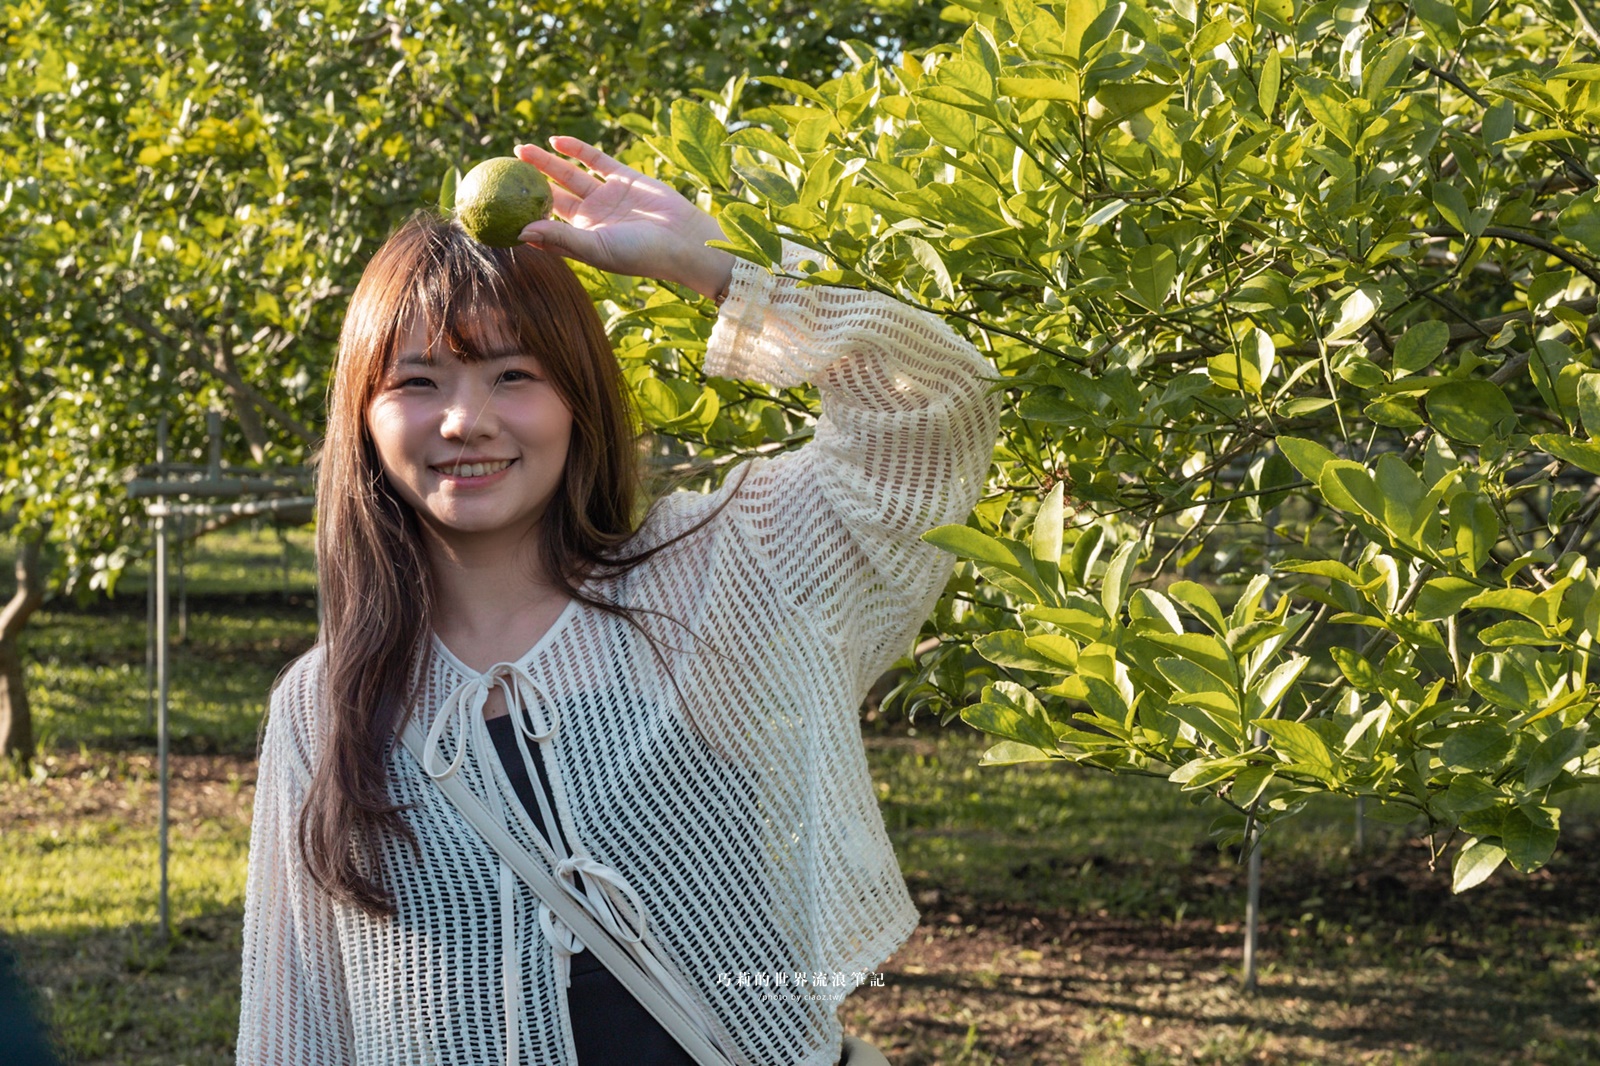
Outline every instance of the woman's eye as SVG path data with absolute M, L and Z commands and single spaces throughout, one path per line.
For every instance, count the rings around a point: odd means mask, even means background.
M 501 380 L 508 382 L 537 381 L 537 377 L 529 371 L 518 369 L 511 369 L 504 371 L 501 375 Z
M 402 389 L 431 387 L 434 383 L 431 379 L 420 377 L 413 377 L 400 380 L 397 386 Z

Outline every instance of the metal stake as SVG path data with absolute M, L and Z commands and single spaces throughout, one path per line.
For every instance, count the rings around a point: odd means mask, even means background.
M 1261 873 L 1261 842 L 1259 832 L 1248 861 L 1247 911 L 1243 959 L 1243 990 L 1252 994 L 1257 988 L 1257 968 L 1256 964 Z
M 168 665 L 168 558 L 167 520 L 163 507 L 166 498 L 158 495 L 155 521 L 156 543 L 156 634 L 157 722 L 160 801 L 158 834 L 159 844 L 159 900 L 158 904 L 160 935 L 163 942 L 170 938 L 169 890 L 169 813 L 168 704 L 169 688 Z M 167 462 L 167 419 L 163 415 L 158 424 L 158 464 Z
M 1243 956 L 1242 989 L 1248 993 L 1256 992 L 1257 985 L 1257 963 L 1262 837 L 1260 823 L 1251 818 L 1254 835 L 1253 841 L 1248 835 L 1243 843 L 1251 849 L 1248 858 L 1247 907 Z M 1264 730 L 1256 729 L 1255 741 L 1256 745 L 1265 745 L 1268 739 Z

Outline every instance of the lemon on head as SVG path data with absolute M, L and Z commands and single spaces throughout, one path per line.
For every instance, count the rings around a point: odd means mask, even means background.
M 515 157 L 498 157 L 479 163 L 460 180 L 455 190 L 454 211 L 456 218 L 474 239 L 493 247 L 513 247 L 519 243 L 519 235 L 526 225 L 549 216 L 551 198 L 547 180 L 536 167 Z

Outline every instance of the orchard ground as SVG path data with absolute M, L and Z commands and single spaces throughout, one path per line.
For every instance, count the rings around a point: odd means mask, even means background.
M 899 1066 L 939 1063 L 1600 1063 L 1600 797 L 1572 804 L 1555 861 L 1529 878 L 1502 871 L 1466 896 L 1451 896 L 1446 869 L 1430 870 L 1426 842 L 1394 827 L 1368 825 L 1365 848 L 1356 850 L 1351 809 L 1329 802 L 1276 829 L 1265 845 L 1263 965 L 1256 995 L 1237 990 L 1246 873 L 1235 855 L 1219 853 L 1205 835 L 1214 812 L 1161 781 L 1121 780 L 1067 768 L 978 768 L 983 741 L 966 729 L 869 713 L 864 730 L 882 809 L 923 920 L 907 944 L 880 968 L 882 987 L 862 987 L 845 1002 L 845 1026 L 878 1042 Z M 173 941 L 155 939 L 157 786 L 145 691 L 145 603 L 140 574 L 129 575 L 115 599 L 86 607 L 52 604 L 27 635 L 37 728 L 47 748 L 32 779 L 0 782 L 0 928 L 18 953 L 68 1062 L 200 1066 L 228 1063 L 237 1015 L 241 912 L 259 718 L 272 677 L 314 638 L 309 542 L 243 533 L 209 538 L 188 560 L 188 635 L 174 653 Z

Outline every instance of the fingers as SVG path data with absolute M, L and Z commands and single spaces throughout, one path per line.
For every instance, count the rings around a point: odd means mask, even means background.
M 557 185 L 569 190 L 580 199 L 589 195 L 603 184 L 602 180 L 562 158 L 537 145 L 526 144 L 517 146 L 515 150 L 518 157 L 535 166 Z
M 638 174 L 634 170 L 610 156 L 598 148 L 578 138 L 564 135 L 550 137 L 550 143 L 555 150 L 576 159 L 603 178 L 623 174 Z
M 554 252 L 587 263 L 596 264 L 603 251 L 600 241 L 593 233 L 556 220 L 541 220 L 529 224 L 519 235 L 520 240 L 541 249 Z
M 578 212 L 582 204 L 582 199 L 578 196 L 559 186 L 555 186 L 551 188 L 552 210 L 557 217 L 569 220 Z

